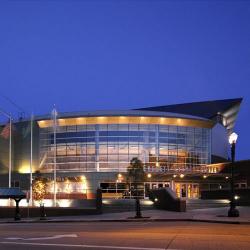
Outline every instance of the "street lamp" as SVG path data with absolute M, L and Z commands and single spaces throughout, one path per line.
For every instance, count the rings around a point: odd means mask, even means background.
M 149 182 L 149 188 L 146 188 L 145 184 L 144 187 L 144 199 L 147 195 L 148 196 L 150 188 L 151 189 L 152 189 L 151 178 L 152 178 L 152 174 L 150 173 L 148 173 L 147 176 L 147 178 Z
M 234 171 L 235 153 L 235 147 L 238 136 L 236 133 L 232 133 L 229 137 L 229 142 L 231 146 L 231 195 L 230 208 L 228 212 L 228 217 L 239 217 L 239 212 L 236 208 L 235 200 L 234 183 Z
M 180 177 L 181 179 L 184 178 L 184 174 L 180 174 Z

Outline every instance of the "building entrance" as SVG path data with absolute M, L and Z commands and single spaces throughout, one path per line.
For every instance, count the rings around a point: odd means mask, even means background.
M 129 199 L 130 198 L 134 198 L 133 194 L 130 190 L 128 186 L 128 184 L 120 182 L 108 182 L 104 183 L 100 183 L 100 188 L 102 189 L 102 193 L 103 197 L 108 198 L 125 198 Z M 140 198 L 147 198 L 149 194 L 149 190 L 154 189 L 170 187 L 170 182 L 145 182 L 144 185 L 139 186 L 138 189 L 140 192 Z
M 161 182 L 157 182 L 151 181 L 153 182 L 145 182 L 143 187 L 143 185 L 142 184 L 139 188 L 140 192 L 140 197 L 143 198 L 147 198 L 149 195 L 149 190 L 170 187 L 176 192 L 177 197 L 185 199 L 198 199 L 199 197 L 199 184 L 197 183 L 187 183 Z M 125 183 L 109 182 L 111 183 L 100 183 L 100 187 L 102 188 L 103 197 L 108 198 L 124 198 L 128 199 L 130 198 L 134 198 L 133 194 L 130 190 L 127 184 Z
M 170 187 L 170 182 L 145 182 L 145 187 L 148 187 L 150 189 L 156 189 L 161 188 Z
M 199 197 L 199 184 L 195 183 L 175 183 L 174 188 L 174 192 L 175 190 L 176 194 L 179 198 L 190 199 L 198 199 Z
M 170 187 L 170 182 L 145 182 L 144 186 L 145 188 L 144 196 L 145 198 L 149 196 L 149 190 L 154 189 L 163 188 Z

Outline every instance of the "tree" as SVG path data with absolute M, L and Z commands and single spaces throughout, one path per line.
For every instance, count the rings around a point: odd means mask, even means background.
M 41 178 L 36 178 L 38 179 L 35 179 L 32 185 L 33 191 L 34 200 L 38 201 L 40 205 L 43 203 L 43 200 L 46 194 L 46 182 L 45 180 Z
M 142 161 L 135 157 L 130 162 L 130 164 L 128 168 L 127 169 L 127 183 L 129 183 L 130 191 L 131 192 L 132 192 L 131 187 L 132 184 L 133 188 L 133 196 L 135 196 L 136 206 L 136 214 L 135 218 L 142 218 L 141 212 L 140 201 L 140 197 L 141 193 L 139 187 L 144 185 L 145 178 L 145 174 Z
M 43 201 L 44 200 L 46 193 L 47 185 L 47 181 L 46 179 L 41 177 L 40 173 L 38 173 L 37 177 L 35 179 L 32 184 L 33 194 L 34 200 L 38 201 L 40 205 L 40 219 L 43 220 L 44 220 L 46 216 Z

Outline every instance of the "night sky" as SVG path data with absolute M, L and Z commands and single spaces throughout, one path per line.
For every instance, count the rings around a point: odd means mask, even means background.
M 17 117 L 22 108 L 28 116 L 32 111 L 36 114 L 50 113 L 54 103 L 59 112 L 68 111 L 115 109 L 126 109 L 198 101 L 244 97 L 235 130 L 239 135 L 236 159 L 250 159 L 250 68 L 250 1 L 152 1 L 44 1 L 7 1 L 1 0 L 0 6 L 0 107 Z M 19 108 L 10 103 L 6 98 L 10 98 Z M 2 115 L 0 120 L 6 120 Z

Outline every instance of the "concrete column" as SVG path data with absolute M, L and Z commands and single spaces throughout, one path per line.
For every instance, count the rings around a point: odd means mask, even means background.
M 172 179 L 170 182 L 170 187 L 174 192 L 175 190 L 175 183 Z

